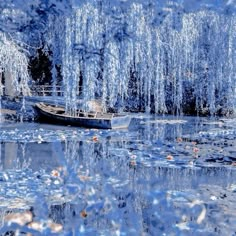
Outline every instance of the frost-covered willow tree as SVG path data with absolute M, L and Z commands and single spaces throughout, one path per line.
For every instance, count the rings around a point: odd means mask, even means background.
M 22 52 L 22 49 L 15 43 L 7 39 L 5 35 L 4 34 L 0 32 L 0 79 L 1 77 L 0 84 L 0 95 L 3 95 L 3 85 L 2 81 L 4 76 L 5 83 L 6 85 L 9 81 L 11 83 L 4 89 L 8 90 L 12 90 L 10 91 L 4 91 L 9 95 L 13 95 L 11 94 L 17 95 L 21 94 L 25 95 L 29 95 L 30 93 L 29 87 L 28 84 L 29 80 L 28 65 L 28 59 L 24 52 Z M 5 81 L 8 80 L 7 82 Z
M 53 84 L 56 85 L 57 68 L 61 66 L 65 90 L 65 98 L 68 111 L 72 112 L 75 108 L 78 94 L 82 92 L 85 102 L 95 98 L 100 98 L 103 104 L 107 107 L 140 111 L 152 111 L 156 113 L 177 112 L 175 113 L 190 112 L 209 113 L 214 114 L 218 112 L 226 113 L 235 109 L 235 52 L 235 37 L 235 0 L 219 1 L 204 0 L 200 2 L 188 0 L 184 1 L 158 0 L 93 0 L 89 1 L 81 0 L 39 0 L 35 1 L 21 0 L 6 0 L 0 2 L 0 30 L 4 39 L 21 54 L 27 56 L 22 49 L 27 49 L 31 57 L 40 48 L 47 52 L 52 64 L 52 70 Z M 13 61 L 18 62 L 14 56 Z
M 101 98 L 103 104 L 109 107 L 123 109 L 152 111 L 156 113 L 174 112 L 179 113 L 206 113 L 211 114 L 222 113 L 226 114 L 234 110 L 236 105 L 235 99 L 236 73 L 236 17 L 233 8 L 228 8 L 232 2 L 225 2 L 218 10 L 213 8 L 217 6 L 206 1 L 202 1 L 208 4 L 208 8 L 194 10 L 189 8 L 184 8 L 188 3 L 178 4 L 174 1 L 170 1 L 164 6 L 164 1 L 160 1 L 159 5 L 153 1 L 144 2 L 140 1 L 115 1 L 112 5 L 110 1 L 96 0 L 82 4 L 73 10 L 71 17 L 65 20 L 65 25 L 64 35 L 62 39 L 62 50 L 61 57 L 63 68 L 63 75 L 67 92 L 68 108 L 73 109 L 79 85 L 83 84 L 83 97 L 86 101 L 95 98 Z
M 0 2 L 0 71 L 1 81 L 5 80 L 6 87 L 12 87 L 12 92 L 16 95 L 20 93 L 24 95 L 29 94 L 28 82 L 30 78 L 28 71 L 29 57 L 34 55 L 38 48 L 45 47 L 45 50 L 48 50 L 44 34 L 47 32 L 49 18 L 53 16 L 55 17 L 60 15 L 68 14 L 71 9 L 71 1 L 51 0 L 40 0 L 36 1 L 20 0 L 5 0 Z M 3 86 L 1 82 L 1 95 Z

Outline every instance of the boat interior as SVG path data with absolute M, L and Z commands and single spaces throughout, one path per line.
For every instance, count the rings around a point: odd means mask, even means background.
M 112 119 L 115 115 L 114 113 L 110 113 L 96 112 L 88 112 L 78 109 L 76 113 L 75 117 L 86 117 L 90 118 L 107 119 Z M 54 105 L 49 105 L 42 103 L 39 104 L 41 108 L 49 112 L 60 115 L 68 115 L 65 113 L 65 109 L 62 107 Z

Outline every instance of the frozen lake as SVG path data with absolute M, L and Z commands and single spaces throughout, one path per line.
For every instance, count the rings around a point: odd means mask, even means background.
M 34 235 L 46 234 L 77 235 L 235 235 L 236 229 L 236 119 L 215 119 L 194 117 L 152 116 L 136 114 L 128 130 L 97 130 L 66 126 L 61 126 L 33 123 L 0 123 L 0 190 L 1 234 L 14 231 L 21 233 L 28 232 Z

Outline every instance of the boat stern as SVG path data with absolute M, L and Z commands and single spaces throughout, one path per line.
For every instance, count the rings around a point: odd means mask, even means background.
M 125 116 L 118 116 L 113 118 L 111 122 L 111 128 L 114 129 L 119 129 L 128 128 L 131 120 L 131 117 L 127 115 Z

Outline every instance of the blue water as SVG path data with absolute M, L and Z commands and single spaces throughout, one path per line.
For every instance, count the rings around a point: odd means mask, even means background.
M 157 117 L 136 114 L 133 119 L 129 129 L 119 130 L 101 130 L 33 123 L 5 123 L 0 125 L 0 199 L 1 235 L 13 231 L 20 233 L 30 232 L 34 235 L 147 235 L 234 235 L 236 231 L 236 147 L 236 119 L 214 119 L 194 117 Z M 15 222 L 14 217 L 19 218 L 15 213 L 25 214 L 26 211 L 32 213 L 32 219 L 21 224 Z M 50 222 L 56 223 L 58 227 L 62 227 L 58 231 L 50 225 Z M 9 220 L 6 215 L 12 215 L 13 219 Z M 41 227 L 33 226 L 32 221 Z

